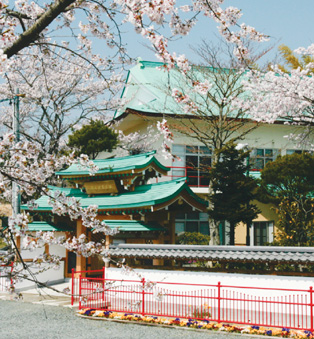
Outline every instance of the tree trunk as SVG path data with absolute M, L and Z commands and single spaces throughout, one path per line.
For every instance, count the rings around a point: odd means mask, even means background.
M 219 228 L 219 222 L 215 222 L 214 220 L 209 219 L 209 223 L 210 239 L 210 245 L 214 246 L 215 245 L 220 245 Z
M 209 224 L 210 244 L 211 246 L 220 245 L 219 228 L 219 222 L 209 218 Z M 212 166 L 213 168 L 218 160 L 217 156 L 214 151 L 212 157 Z M 212 185 L 210 180 L 209 185 L 209 194 L 212 190 Z M 209 202 L 209 209 L 213 208 L 213 207 L 210 201 Z

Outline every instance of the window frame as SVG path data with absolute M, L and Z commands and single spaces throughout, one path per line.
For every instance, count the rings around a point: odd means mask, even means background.
M 204 177 L 205 172 L 200 169 L 202 163 L 201 158 L 209 158 L 209 166 L 211 166 L 213 153 L 211 149 L 207 148 L 206 146 L 196 145 L 172 144 L 172 153 L 177 156 L 182 160 L 180 161 L 173 159 L 172 162 L 172 169 L 171 173 L 172 179 L 176 179 L 180 177 L 185 177 L 189 178 L 188 185 L 196 187 L 208 187 L 209 183 L 209 179 Z M 196 157 L 196 167 L 194 168 L 187 163 L 187 157 Z M 191 167 L 190 169 L 187 167 Z
M 269 162 L 276 160 L 277 156 L 281 154 L 281 152 L 279 148 L 253 148 L 250 154 L 250 164 L 253 165 L 251 169 L 252 170 L 262 170 L 266 165 Z M 272 151 L 272 155 L 271 156 L 266 154 L 266 151 Z M 259 151 L 263 151 L 263 155 L 258 154 L 259 152 Z M 261 165 L 257 165 L 257 163 L 261 163 Z
M 259 231 L 261 226 L 263 223 L 266 227 L 266 243 L 270 243 L 273 241 L 274 221 L 253 221 L 251 227 L 251 232 L 250 236 L 251 240 L 251 246 L 264 246 L 264 242 L 263 244 L 261 244 L 260 240 L 258 244 L 256 241 L 256 227 L 259 227 Z M 259 235 L 259 240 L 261 236 L 262 235 Z
M 177 236 L 183 233 L 188 232 L 192 232 L 187 230 L 187 223 L 197 223 L 197 231 L 191 231 L 193 232 L 197 232 L 205 235 L 209 235 L 209 218 L 207 213 L 201 212 L 195 212 L 187 213 L 183 212 L 184 218 L 175 216 L 175 235 Z M 206 223 L 208 233 L 205 233 L 201 232 L 201 224 L 205 224 Z M 184 230 L 180 232 L 177 232 L 177 224 L 180 224 L 184 224 Z M 193 214 L 191 213 L 196 213 L 198 214 L 198 218 L 189 218 L 189 214 Z M 205 216 L 206 214 L 206 218 L 205 220 Z

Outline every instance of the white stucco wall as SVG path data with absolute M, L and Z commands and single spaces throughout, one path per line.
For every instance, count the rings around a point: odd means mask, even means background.
M 49 253 L 55 255 L 57 255 L 63 258 L 67 257 L 66 256 L 66 250 L 63 246 L 55 245 L 50 245 L 49 248 Z
M 216 285 L 220 282 L 222 286 L 245 287 L 255 287 L 264 288 L 302 290 L 308 291 L 311 286 L 314 287 L 314 277 L 275 276 L 271 275 L 258 275 L 242 274 L 226 273 L 204 272 L 180 271 L 156 270 L 135 269 L 135 271 L 147 280 L 154 282 L 158 281 L 163 283 L 170 282 L 187 284 Z M 250 294 L 256 296 L 268 296 L 272 297 L 287 296 L 294 294 L 290 291 L 283 291 L 258 290 L 229 288 L 229 290 Z M 105 275 L 107 279 L 130 280 L 140 280 L 139 277 L 134 274 L 125 275 L 120 268 L 106 268 Z M 206 288 L 206 286 L 178 285 L 166 285 L 162 284 L 161 287 L 171 290 L 184 291 L 192 291 Z M 302 294 L 306 295 L 308 293 L 305 292 Z
M 40 270 L 37 268 L 32 268 L 31 270 L 35 275 L 38 281 L 42 283 L 44 283 L 50 285 L 54 283 L 58 283 L 64 281 L 64 262 L 61 262 L 60 267 L 61 268 L 57 269 L 50 268 L 46 271 L 41 273 L 36 273 Z M 36 284 L 32 281 L 25 279 L 21 280 L 23 281 L 17 283 L 16 285 L 16 289 L 17 291 L 21 291 L 26 290 L 30 288 L 34 288 Z M 42 268 L 48 267 L 49 266 L 43 265 Z
M 31 259 L 44 253 L 45 248 L 44 247 L 40 248 L 37 248 L 33 250 L 24 249 L 23 246 L 23 237 L 21 240 L 21 254 L 24 260 L 25 259 Z M 49 253 L 51 254 L 61 256 L 59 257 L 64 258 L 66 255 L 66 250 L 63 246 L 55 245 L 49 245 Z M 57 238 L 60 236 L 65 235 L 61 232 L 56 232 L 55 237 Z
M 45 249 L 43 248 L 37 248 L 33 250 L 26 250 L 22 248 L 21 248 L 20 252 L 23 259 L 32 259 L 39 256 L 43 254 Z
M 66 264 L 62 260 L 59 269 L 49 268 L 49 266 L 45 264 L 41 266 L 41 269 L 48 269 L 41 273 L 37 274 L 40 268 L 36 268 L 33 263 L 29 261 L 37 257 L 42 255 L 46 249 L 44 247 L 35 249 L 31 251 L 32 250 L 27 250 L 23 249 L 23 239 L 21 239 L 21 251 L 20 251 L 22 258 L 26 260 L 26 264 L 30 267 L 32 272 L 34 272 L 38 281 L 49 284 L 64 281 L 64 265 Z M 64 247 L 57 245 L 49 245 L 49 254 L 58 256 L 61 258 L 66 258 L 66 250 Z M 35 283 L 27 280 L 20 282 L 16 285 L 17 290 L 24 290 L 35 286 Z M 64 235 L 62 232 L 56 232 L 55 236 L 58 237 Z
M 282 124 L 260 124 L 257 128 L 251 131 L 244 139 L 239 141 L 241 143 L 247 143 L 250 148 L 275 148 L 279 149 L 282 155 L 286 155 L 286 149 L 294 149 L 296 146 L 296 142 L 286 137 L 292 133 L 298 133 L 295 126 L 290 126 Z M 115 128 L 120 129 L 127 134 L 133 132 L 145 133 L 147 126 L 150 125 L 156 126 L 156 122 L 163 119 L 161 118 L 153 118 L 149 117 L 145 120 L 135 116 L 129 116 Z M 180 121 L 173 119 L 168 119 L 169 126 L 174 135 L 174 144 L 191 145 L 202 145 L 202 143 L 193 138 L 188 135 L 179 132 Z M 157 157 L 164 165 L 171 166 L 171 159 L 164 159 L 159 153 Z M 152 145 L 157 149 L 160 145 L 162 140 L 159 140 Z M 249 123 L 246 127 L 246 124 L 243 129 L 251 127 L 253 125 Z M 155 133 L 158 133 L 157 129 Z M 202 124 L 201 120 L 199 123 Z

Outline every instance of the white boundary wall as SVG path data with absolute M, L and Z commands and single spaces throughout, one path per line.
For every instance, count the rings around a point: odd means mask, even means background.
M 204 272 L 180 271 L 156 270 L 134 269 L 138 273 L 146 280 L 162 282 L 169 282 L 189 284 L 200 284 L 217 285 L 220 281 L 222 288 L 226 285 L 231 286 L 287 289 L 304 290 L 309 290 L 310 286 L 314 287 L 314 277 L 275 276 L 273 275 L 261 275 L 226 273 Z M 292 293 L 306 295 L 310 293 L 306 292 L 296 292 L 263 290 L 245 289 L 246 288 L 237 289 L 227 288 L 230 290 L 237 290 L 238 292 L 256 296 L 267 297 L 273 297 L 288 296 Z M 135 273 L 124 274 L 122 269 L 116 268 L 106 268 L 105 279 L 132 280 L 139 280 L 139 277 Z M 201 286 L 175 285 L 162 285 L 157 286 L 170 290 L 183 291 L 193 291 L 205 288 Z
M 303 277 L 287 276 L 265 275 L 242 274 L 230 273 L 202 272 L 166 270 L 134 269 L 134 271 L 138 273 L 146 279 L 153 281 L 200 284 L 205 284 L 216 285 L 219 281 L 223 285 L 258 287 L 263 287 L 295 289 L 309 289 L 310 285 L 314 287 L 314 277 Z M 118 268 L 106 268 L 106 278 L 130 280 L 138 280 L 138 277 L 134 273 L 124 274 L 122 269 Z

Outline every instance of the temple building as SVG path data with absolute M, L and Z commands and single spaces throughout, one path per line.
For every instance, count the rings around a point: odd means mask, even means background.
M 23 211 L 28 209 L 34 220 L 29 226 L 30 231 L 41 230 L 54 230 L 67 237 L 85 235 L 91 240 L 97 242 L 103 241 L 108 249 L 110 244 L 175 244 L 175 222 L 176 214 L 183 211 L 187 213 L 195 211 L 205 213 L 207 208 L 207 202 L 191 191 L 184 178 L 158 182 L 158 177 L 165 176 L 170 169 L 162 165 L 155 157 L 155 152 L 137 155 L 93 161 L 99 169 L 95 175 L 91 176 L 87 168 L 75 164 L 66 169 L 55 173 L 65 182 L 64 187 L 49 186 L 50 191 L 60 191 L 68 197 L 76 197 L 80 202 L 82 207 L 93 205 L 98 205 L 98 218 L 105 221 L 108 226 L 114 229 L 119 228 L 119 233 L 113 237 L 97 233 L 84 227 L 81 220 L 72 220 L 68 217 L 53 214 L 48 196 L 43 196 L 36 201 L 37 207 L 31 211 L 26 205 L 22 206 Z M 58 254 L 62 253 L 65 277 L 69 277 L 73 268 L 80 271 L 102 268 L 103 262 L 95 257 L 86 258 L 72 253 L 62 248 L 57 250 Z M 162 265 L 162 259 L 154 259 L 144 264 Z M 56 249 L 45 248 L 46 252 L 53 254 Z M 156 183 L 149 183 L 152 178 Z

